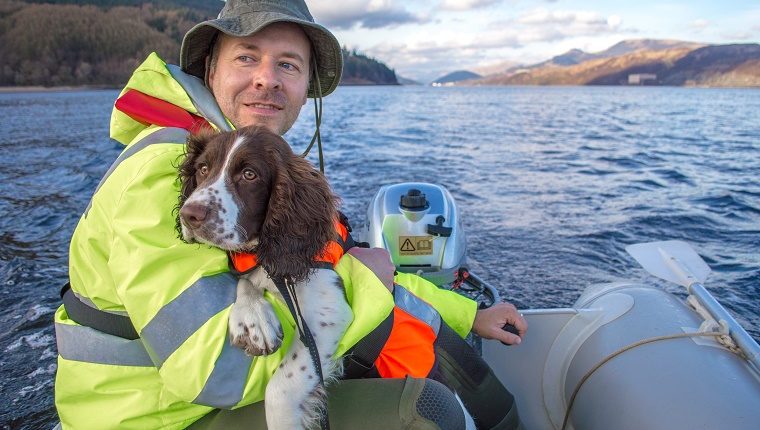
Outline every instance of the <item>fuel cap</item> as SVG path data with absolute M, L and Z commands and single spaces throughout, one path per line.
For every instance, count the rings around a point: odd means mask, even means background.
M 427 209 L 429 205 L 425 195 L 420 190 L 416 189 L 409 189 L 407 193 L 401 196 L 400 200 L 400 204 L 401 208 L 412 211 L 419 211 Z

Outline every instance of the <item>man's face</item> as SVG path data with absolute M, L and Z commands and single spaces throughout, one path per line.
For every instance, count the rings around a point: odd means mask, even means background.
M 216 66 L 212 65 L 208 77 L 209 85 L 222 111 L 237 129 L 251 125 L 260 125 L 281 136 L 288 131 L 297 119 L 301 108 L 306 103 L 309 84 L 310 41 L 298 25 L 289 23 L 273 23 L 251 36 L 239 38 L 221 34 L 221 40 L 218 44 L 218 52 Z

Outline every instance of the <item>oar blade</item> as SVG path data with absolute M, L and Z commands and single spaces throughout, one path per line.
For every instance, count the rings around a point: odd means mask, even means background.
M 646 270 L 653 275 L 680 285 L 688 286 L 689 281 L 685 279 L 683 273 L 674 268 L 673 263 L 667 260 L 673 258 L 691 272 L 698 282 L 702 283 L 710 273 L 711 269 L 693 249 L 686 242 L 675 240 L 635 244 L 627 246 L 626 251 Z

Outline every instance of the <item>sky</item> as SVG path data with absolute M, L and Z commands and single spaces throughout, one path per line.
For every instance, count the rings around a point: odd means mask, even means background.
M 456 70 L 495 69 L 500 65 L 533 64 L 544 61 L 573 49 L 579 49 L 590 53 L 602 51 L 623 40 L 638 39 L 671 39 L 712 44 L 755 43 L 760 42 L 760 1 L 754 0 L 426 0 L 306 0 L 316 22 L 325 26 L 335 34 L 341 44 L 384 63 L 400 76 L 426 83 Z

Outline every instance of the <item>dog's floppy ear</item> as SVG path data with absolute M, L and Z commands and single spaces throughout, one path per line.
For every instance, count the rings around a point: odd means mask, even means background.
M 197 187 L 196 173 L 195 164 L 197 159 L 204 151 L 209 141 L 219 134 L 219 133 L 209 128 L 202 128 L 196 133 L 192 133 L 188 136 L 186 141 L 185 158 L 178 168 L 180 187 L 180 192 L 178 200 L 178 204 L 175 209 L 176 215 L 176 231 L 182 239 L 181 228 L 181 223 L 179 215 L 179 211 L 182 207 L 187 199 Z
M 297 282 L 306 279 L 312 267 L 311 262 L 322 253 L 327 243 L 335 238 L 336 232 L 334 223 L 337 218 L 337 200 L 324 176 L 312 166 L 310 162 L 292 152 L 286 142 L 282 141 L 286 150 L 267 150 L 274 156 L 281 159 L 274 164 L 275 168 L 274 177 L 267 215 L 261 230 L 259 246 L 257 251 L 259 264 L 266 269 L 271 278 Z M 282 140 L 279 136 L 272 137 Z

